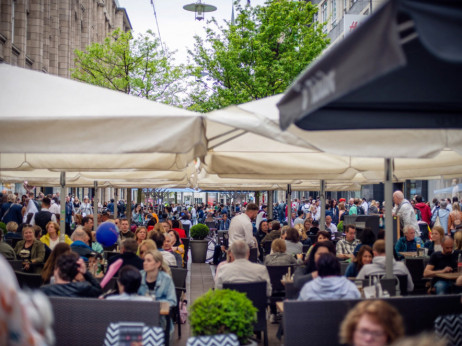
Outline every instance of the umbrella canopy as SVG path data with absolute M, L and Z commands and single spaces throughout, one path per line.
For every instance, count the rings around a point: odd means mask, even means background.
M 305 71 L 288 90 L 279 103 L 281 128 L 284 129 L 323 151 L 343 155 L 378 157 L 431 157 L 448 148 L 462 153 L 462 138 L 460 130 L 462 126 L 462 101 L 460 97 L 460 82 L 462 72 L 462 2 L 455 0 L 441 1 L 393 0 L 388 2 L 351 34 Z
M 126 94 L 39 72 L 0 64 L 0 79 L 5 87 L 0 96 L 0 123 L 2 127 L 2 135 L 0 139 L 0 152 L 23 155 L 10 160 L 29 160 L 24 154 L 65 154 L 47 157 L 54 164 L 48 165 L 35 165 L 36 168 L 97 169 L 97 165 L 103 163 L 116 168 L 120 161 L 127 165 L 126 158 L 117 158 L 114 154 L 150 153 L 145 158 L 149 169 L 182 169 L 192 160 L 205 154 L 206 142 L 202 117 L 198 114 L 182 109 L 150 101 Z M 131 163 L 124 168 L 134 163 L 130 156 Z

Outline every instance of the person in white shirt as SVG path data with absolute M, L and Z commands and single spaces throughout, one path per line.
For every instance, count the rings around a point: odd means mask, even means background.
M 362 201 L 361 207 L 363 208 L 365 216 L 366 215 L 368 215 L 368 210 L 369 206 L 366 200 L 366 198 L 363 198 L 363 203 Z
M 337 231 L 337 227 L 332 222 L 332 217 L 330 215 L 326 215 L 325 219 L 326 225 L 325 223 L 325 228 L 328 232 L 329 230 L 331 234 L 335 234 Z
M 51 204 L 49 210 L 52 214 L 60 214 L 60 205 L 58 203 L 58 199 L 57 197 L 53 197 L 51 200 Z
M 215 289 L 223 289 L 223 283 L 229 282 L 230 283 L 238 283 L 262 281 L 267 281 L 267 296 L 271 296 L 272 290 L 271 283 L 267 269 L 264 265 L 253 263 L 248 260 L 250 252 L 249 246 L 243 240 L 236 240 L 230 247 L 230 251 L 235 261 L 226 264 L 222 266 L 215 279 Z
M 257 205 L 253 203 L 249 203 L 246 208 L 245 213 L 235 216 L 231 220 L 229 228 L 229 246 L 231 246 L 235 240 L 242 240 L 251 247 L 256 247 L 255 239 L 253 236 L 253 227 L 251 221 L 253 219 L 255 219 L 258 213 L 259 209 Z

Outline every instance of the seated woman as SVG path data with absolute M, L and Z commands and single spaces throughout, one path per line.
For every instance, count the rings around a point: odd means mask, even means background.
M 54 283 L 54 271 L 56 267 L 57 258 L 63 253 L 67 253 L 71 251 L 70 245 L 66 243 L 58 243 L 54 248 L 49 257 L 45 263 L 41 274 L 44 284 Z
M 54 274 L 55 280 L 55 284 L 47 285 L 40 288 L 42 292 L 49 296 L 74 297 L 98 297 L 102 292 L 100 284 L 88 271 L 84 260 L 76 253 L 71 252 L 62 254 L 58 257 Z M 79 275 L 82 281 L 75 281 Z
M 327 240 L 328 241 L 321 241 L 313 245 L 309 256 L 305 266 L 297 268 L 294 273 L 294 287 L 297 289 L 301 289 L 307 282 L 312 280 L 318 276 L 316 265 L 317 260 L 322 253 L 329 253 L 336 254 L 335 246 L 331 241 Z
M 363 245 L 360 249 L 358 253 L 351 263 L 348 266 L 345 273 L 345 277 L 356 277 L 359 272 L 364 265 L 372 263 L 373 256 L 373 252 L 371 247 L 367 245 Z
M 119 272 L 117 281 L 119 294 L 109 296 L 105 299 L 110 300 L 126 300 L 149 301 L 153 301 L 152 297 L 138 295 L 138 291 L 141 284 L 141 275 L 139 270 L 135 267 L 131 265 L 126 265 L 121 268 Z
M 429 256 L 438 251 L 442 251 L 442 241 L 444 237 L 444 229 L 440 226 L 434 226 L 431 232 L 431 240 L 428 240 L 424 245 L 424 247 L 428 249 L 428 254 Z
M 181 243 L 180 236 L 176 230 L 172 229 L 168 233 L 170 237 L 170 242 L 172 246 L 172 251 L 176 253 L 181 256 L 182 262 L 183 264 L 184 258 L 184 254 L 185 252 L 184 245 Z
M 316 235 L 316 243 L 318 242 L 325 241 L 329 241 L 331 237 L 330 233 L 327 231 L 318 231 Z M 313 248 L 313 244 L 308 250 L 305 256 L 306 259 L 310 257 L 309 256 Z
M 142 241 L 138 248 L 137 256 L 138 254 L 142 260 L 143 259 L 144 261 L 144 257 L 147 252 L 151 250 L 157 250 L 157 247 L 155 243 L 152 239 L 149 239 Z
M 316 264 L 318 277 L 306 283 L 300 292 L 298 299 L 302 301 L 307 300 L 347 299 L 359 299 L 361 296 L 355 284 L 347 279 L 345 276 L 341 276 L 341 270 L 339 261 L 333 253 L 322 253 L 317 257 Z
M 147 239 L 147 230 L 145 226 L 140 226 L 136 228 L 135 235 L 135 239 L 137 242 L 139 246 L 142 242 L 143 241 Z
M 37 266 L 44 262 L 45 256 L 45 245 L 41 242 L 35 238 L 35 233 L 34 229 L 32 225 L 25 224 L 22 229 L 23 240 L 19 241 L 16 245 L 14 250 L 18 259 L 23 259 L 23 270 L 27 272 L 37 272 L 41 269 Z
M 51 221 L 49 222 L 48 222 L 46 226 L 47 234 L 43 235 L 40 239 L 40 241 L 46 245 L 52 250 L 54 249 L 57 244 L 59 244 L 60 240 L 59 238 L 60 236 L 60 230 L 59 225 L 57 222 Z M 65 233 L 64 238 L 64 242 L 69 245 L 72 244 L 72 240 Z
M 302 244 L 303 245 L 312 245 L 312 243 L 310 239 L 307 235 L 305 227 L 304 228 L 303 224 L 297 224 L 293 227 L 299 232 L 300 237 L 300 241 Z
M 272 243 L 271 248 L 273 252 L 265 257 L 264 264 L 269 266 L 286 265 L 296 264 L 296 260 L 293 255 L 286 253 L 286 242 L 281 239 L 275 239 Z
M 404 335 L 404 325 L 403 318 L 395 307 L 382 300 L 366 300 L 359 303 L 352 309 L 348 313 L 341 324 L 340 331 L 340 343 L 355 346 L 366 345 L 383 346 L 391 344 Z
M 303 244 L 298 240 L 300 240 L 300 236 L 298 232 L 295 228 L 291 227 L 289 227 L 286 232 L 285 243 L 286 241 L 286 248 L 287 248 L 286 252 L 293 255 L 297 254 L 301 254 L 303 249 Z

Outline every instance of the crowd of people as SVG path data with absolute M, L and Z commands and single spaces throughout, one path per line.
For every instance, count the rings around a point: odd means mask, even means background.
M 47 296 L 102 297 L 99 281 L 114 261 L 121 260 L 123 264 L 117 272 L 118 282 L 118 294 L 110 295 L 106 299 L 139 300 L 157 299 L 176 307 L 177 300 L 170 267 L 185 267 L 185 249 L 182 239 L 187 237 L 187 230 L 196 223 L 205 223 L 216 229 L 228 231 L 228 243 L 215 249 L 223 256 L 214 256 L 216 267 L 215 286 L 219 290 L 227 282 L 246 282 L 262 280 L 267 282 L 267 296 L 272 294 L 271 282 L 266 266 L 295 265 L 294 286 L 300 291 L 298 300 L 315 300 L 360 298 L 361 294 L 351 278 L 363 279 L 369 276 L 381 276 L 385 274 L 385 231 L 374 232 L 367 228 L 358 230 L 354 225 L 344 223 L 345 215 L 382 215 L 385 203 L 360 199 L 326 201 L 325 224 L 320 226 L 321 212 L 319 199 L 306 199 L 303 203 L 297 200 L 288 209 L 285 203 L 274 204 L 273 209 L 274 220 L 268 217 L 268 205 L 251 203 L 231 207 L 227 205 L 201 206 L 168 205 L 160 206 L 134 204 L 129 218 L 122 202 L 115 213 L 114 199 L 103 205 L 98 216 L 98 224 L 111 221 L 119 228 L 118 242 L 108 249 L 97 242 L 92 203 L 86 196 L 81 203 L 77 197 L 66 196 L 66 229 L 61 230 L 59 223 L 59 196 L 41 196 L 37 198 L 31 193 L 19 200 L 18 196 L 9 193 L 1 207 L 0 218 L 6 225 L 5 241 L 0 242 L 0 253 L 9 260 L 20 259 L 26 272 L 40 273 L 45 284 L 41 289 Z M 430 290 L 437 294 L 444 294 L 456 290 L 462 279 L 455 281 L 439 278 L 437 274 L 456 271 L 459 252 L 462 248 L 462 214 L 457 198 L 451 202 L 434 200 L 432 205 L 423 202 L 421 196 L 417 196 L 411 201 L 406 200 L 400 190 L 393 194 L 393 214 L 398 216 L 404 233 L 394 246 L 393 274 L 407 276 L 407 290 L 412 293 L 414 286 L 410 273 L 400 254 L 425 249 L 430 257 L 423 273 L 424 277 L 432 278 Z M 352 310 L 342 326 L 342 338 L 348 341 L 367 336 L 362 325 L 370 322 L 362 319 L 361 312 L 390 308 L 378 305 L 359 304 L 354 318 Z M 346 326 L 349 319 L 354 319 L 359 332 L 348 333 Z M 388 341 L 394 338 L 388 334 L 388 326 L 382 326 L 381 336 Z M 257 252 L 258 263 L 249 262 L 250 251 L 254 248 Z M 270 305 L 272 323 L 278 320 L 275 305 Z M 119 252 L 105 262 L 104 250 Z M 345 274 L 341 274 L 341 262 L 348 262 Z M 60 242 L 60 232 L 64 232 L 64 242 Z

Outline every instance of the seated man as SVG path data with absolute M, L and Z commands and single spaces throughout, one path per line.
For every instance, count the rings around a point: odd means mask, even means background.
M 234 283 L 238 283 L 262 281 L 267 281 L 267 296 L 271 296 L 272 288 L 268 272 L 265 266 L 259 264 L 253 263 L 248 260 L 250 253 L 250 248 L 243 240 L 237 240 L 230 246 L 230 250 L 235 261 L 226 264 L 222 266 L 219 273 L 217 274 L 215 282 L 215 289 L 222 289 L 225 282 Z
M 354 251 L 356 247 L 361 242 L 355 238 L 356 234 L 356 229 L 354 225 L 347 225 L 345 228 L 345 238 L 338 241 L 336 245 L 336 254 L 338 258 L 342 260 L 349 259 L 354 259 Z
M 126 265 L 131 265 L 139 270 L 143 270 L 143 260 L 136 255 L 138 248 L 137 240 L 128 238 L 128 239 L 123 240 L 122 245 L 120 251 L 120 255 L 111 256 L 108 260 L 108 267 L 117 260 L 122 258 L 123 262 L 120 269 Z M 116 271 L 115 276 L 119 275 Z
M 109 296 L 105 299 L 110 300 L 131 300 L 148 301 L 152 301 L 152 297 L 142 296 L 138 295 L 138 291 L 141 284 L 141 275 L 139 270 L 135 267 L 131 265 L 126 265 L 120 269 L 117 282 L 118 286 L 119 294 Z
M 416 228 L 412 225 L 406 225 L 403 230 L 404 236 L 399 239 L 395 245 L 395 249 L 397 253 L 404 252 L 416 252 L 418 245 L 423 249 L 424 247 L 423 243 L 420 237 L 416 237 Z
M 3 241 L 3 233 L 4 232 L 0 231 L 0 254 L 4 256 L 7 260 L 16 260 L 16 255 L 13 248 L 8 243 L 4 242 Z
M 330 215 L 326 215 L 325 220 L 325 230 L 330 232 L 333 235 L 337 232 L 337 228 L 335 224 L 332 223 L 332 217 Z
M 130 227 L 128 219 L 121 219 L 120 222 L 120 239 L 121 241 L 127 238 L 135 238 L 135 234 L 130 230 Z
M 341 276 L 341 268 L 338 260 L 332 253 L 322 253 L 316 261 L 316 265 L 318 272 L 318 276 L 313 280 L 306 283 L 300 292 L 298 300 L 316 300 L 339 299 L 360 299 L 361 295 L 354 283 L 348 280 L 345 276 Z
M 453 251 L 454 243 L 452 238 L 446 235 L 443 240 L 442 245 L 443 251 L 437 251 L 432 254 L 423 274 L 424 277 L 433 277 L 432 285 L 435 289 L 437 295 L 442 294 L 448 294 L 453 284 L 452 280 L 447 280 L 442 278 L 438 278 L 436 275 L 440 273 L 450 273 L 457 270 L 458 252 Z
M 74 252 L 69 252 L 61 255 L 57 258 L 56 267 L 54 271 L 55 283 L 50 285 L 45 285 L 39 289 L 48 296 L 73 297 L 98 297 L 102 292 L 100 284 L 87 270 L 87 268 L 82 258 Z M 74 281 L 79 277 L 83 278 L 82 281 Z
M 71 245 L 71 250 L 75 252 L 83 258 L 85 262 L 87 262 L 90 255 L 96 255 L 95 251 L 88 245 L 89 240 L 89 236 L 88 235 L 85 231 L 82 226 L 78 226 L 71 236 L 71 240 L 74 242 Z
M 365 264 L 362 268 L 358 274 L 356 278 L 360 280 L 366 278 L 366 276 L 381 275 L 385 275 L 385 241 L 381 239 L 375 242 L 373 246 L 373 251 L 374 257 L 371 264 Z M 413 280 L 409 271 L 405 264 L 401 262 L 398 262 L 393 259 L 393 275 L 407 275 L 407 288 L 408 292 L 412 292 L 414 288 Z

